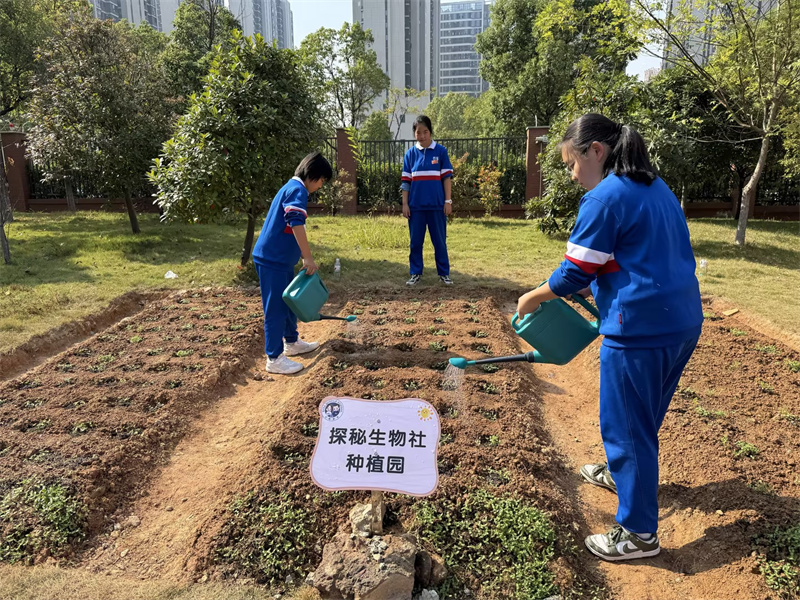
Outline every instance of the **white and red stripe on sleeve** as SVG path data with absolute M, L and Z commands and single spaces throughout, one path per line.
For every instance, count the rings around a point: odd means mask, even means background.
M 423 171 L 415 171 L 411 174 L 413 181 L 437 180 L 441 180 L 441 171 L 437 170 L 427 170 Z
M 305 217 L 307 217 L 307 211 L 299 207 L 293 206 L 286 206 L 284 210 L 285 210 L 285 215 L 292 211 L 298 212 L 300 213 Z
M 576 265 L 583 271 L 589 274 L 602 274 L 615 272 L 621 270 L 612 253 L 606 253 L 586 247 L 575 244 L 571 242 L 567 242 L 567 250 L 565 258 Z

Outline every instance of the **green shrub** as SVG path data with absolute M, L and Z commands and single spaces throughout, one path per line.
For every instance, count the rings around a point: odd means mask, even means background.
M 776 528 L 773 532 L 755 540 L 755 544 L 765 549 L 765 553 L 759 554 L 758 561 L 760 570 L 770 588 L 777 591 L 785 598 L 796 598 L 800 592 L 800 524 L 787 528 Z
M 47 483 L 34 479 L 25 479 L 15 484 L 3 494 L 0 504 L 0 560 L 9 562 L 30 561 L 44 549 L 54 556 L 63 555 L 69 544 L 83 539 L 86 520 L 86 508 L 80 501 L 73 497 L 72 493 L 59 483 Z

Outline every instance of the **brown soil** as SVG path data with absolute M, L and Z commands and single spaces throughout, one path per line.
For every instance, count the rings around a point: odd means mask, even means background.
M 304 338 L 325 341 L 321 350 L 301 359 L 308 368 L 295 377 L 263 378 L 260 301 L 251 291 L 215 290 L 178 295 L 158 303 L 0 387 L 1 482 L 36 473 L 72 482 L 92 509 L 92 535 L 79 561 L 89 569 L 148 578 L 258 577 L 221 560 L 215 550 L 236 542 L 236 530 L 227 507 L 234 496 L 254 489 L 261 498 L 282 490 L 310 508 L 328 495 L 312 485 L 307 468 L 314 441 L 307 428 L 317 422 L 317 404 L 328 394 L 379 399 L 418 397 L 433 403 L 442 417 L 442 432 L 453 437 L 440 448 L 440 494 L 454 497 L 477 485 L 523 496 L 550 513 L 563 538 L 555 570 L 562 585 L 605 586 L 614 599 L 770 598 L 751 553 L 753 537 L 779 524 L 793 523 L 800 507 L 800 481 L 797 477 L 800 375 L 789 370 L 785 360 L 800 360 L 798 352 L 753 329 L 745 314 L 710 319 L 665 421 L 661 437 L 661 535 L 664 551 L 656 559 L 623 565 L 600 563 L 580 547 L 583 536 L 611 525 L 617 502 L 612 494 L 580 482 L 577 467 L 603 458 L 597 422 L 597 344 L 567 366 L 509 364 L 492 373 L 469 369 L 461 394 L 441 389 L 441 364 L 448 356 L 502 355 L 527 350 L 507 325 L 510 293 L 449 290 L 374 294 L 328 310 L 361 311 L 359 327 L 328 321 L 300 326 Z M 322 545 L 362 493 L 351 493 L 330 508 L 307 559 L 312 570 Z M 408 524 L 414 499 L 389 494 L 390 513 L 397 526 Z M 752 458 L 734 458 L 738 442 L 748 442 L 761 451 Z M 87 433 L 76 432 L 76 423 L 94 423 Z M 580 548 L 570 553 L 568 535 Z M 504 468 L 510 481 L 496 476 Z

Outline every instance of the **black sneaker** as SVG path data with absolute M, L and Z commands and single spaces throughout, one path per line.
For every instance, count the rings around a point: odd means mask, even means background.
M 590 552 L 604 560 L 611 561 L 622 561 L 657 556 L 660 552 L 660 544 L 657 535 L 653 534 L 647 539 L 642 539 L 639 535 L 627 531 L 617 524 L 608 533 L 591 535 L 585 538 L 585 543 Z
M 420 280 L 422 275 L 418 274 L 412 274 L 408 280 L 406 281 L 406 285 L 409 286 L 413 286 L 417 284 Z
M 448 275 L 443 275 L 445 276 L 440 276 L 440 279 L 444 285 L 451 285 L 454 283 Z

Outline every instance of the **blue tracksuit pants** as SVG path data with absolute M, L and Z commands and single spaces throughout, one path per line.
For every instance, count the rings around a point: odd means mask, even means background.
M 298 340 L 297 319 L 283 300 L 281 295 L 294 277 L 294 270 L 274 270 L 254 262 L 259 279 L 264 317 L 265 351 L 269 358 L 274 359 L 284 352 L 284 339 L 288 344 Z
M 602 345 L 600 355 L 600 427 L 609 470 L 617 486 L 618 500 L 617 522 L 629 531 L 642 534 L 656 533 L 658 524 L 658 507 L 657 494 L 659 478 L 658 461 L 658 432 L 682 373 L 697 344 L 698 338 L 694 336 L 681 343 L 663 348 L 615 348 Z
M 434 247 L 437 272 L 439 276 L 449 275 L 450 269 L 446 243 L 446 235 L 447 217 L 441 208 L 429 210 L 412 209 L 409 220 L 410 240 L 410 252 L 409 256 L 410 274 L 423 274 L 423 250 L 426 228 L 429 232 Z

